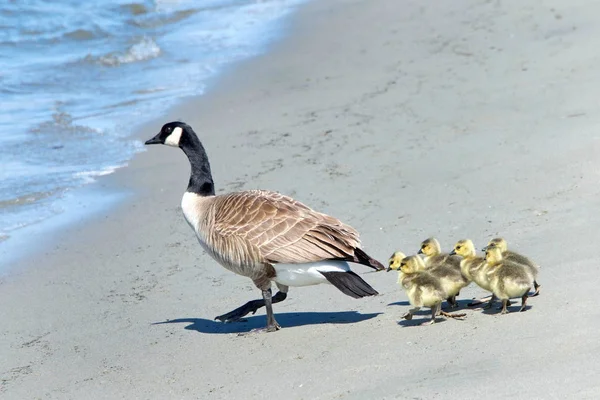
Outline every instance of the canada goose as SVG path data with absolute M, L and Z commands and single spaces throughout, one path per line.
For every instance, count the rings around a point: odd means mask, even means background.
M 456 298 L 462 288 L 469 284 L 469 280 L 462 274 L 460 266 L 461 260 L 459 256 L 441 252 L 441 247 L 437 239 L 433 238 L 428 238 L 422 242 L 418 254 L 424 254 L 424 262 L 427 270 L 439 279 L 448 295 L 447 301 L 451 308 L 457 307 Z
M 466 314 L 453 314 L 447 313 L 441 310 L 441 304 L 448 296 L 439 280 L 426 270 L 423 260 L 418 255 L 400 258 L 405 255 L 400 252 L 395 252 L 390 260 L 390 269 L 399 270 L 399 275 L 398 282 L 406 291 L 410 303 L 414 308 L 409 311 L 402 317 L 409 320 L 413 318 L 413 313 L 417 311 L 422 307 L 431 307 L 431 319 L 422 325 L 427 325 L 435 323 L 435 317 L 439 314 L 452 318 L 461 318 L 466 316 Z
M 522 265 L 529 269 L 529 270 L 534 277 L 533 286 L 534 284 L 534 293 L 529 297 L 533 297 L 539 295 L 540 289 L 541 287 L 536 280 L 537 276 L 539 272 L 539 265 L 537 264 L 527 257 L 515 252 L 509 251 L 507 243 L 505 239 L 500 237 L 491 239 L 483 251 L 491 247 L 499 247 L 502 253 L 503 260 L 514 262 Z
M 255 190 L 216 195 L 210 165 L 204 147 L 191 127 L 183 122 L 171 122 L 164 125 L 157 135 L 145 142 L 146 145 L 161 144 L 181 148 L 188 158 L 191 165 L 191 174 L 187 189 L 182 198 L 181 206 L 186 220 L 194 231 L 202 247 L 221 265 L 232 272 L 250 278 L 262 292 L 262 299 L 251 301 L 232 311 L 214 318 L 224 322 L 238 321 L 244 316 L 265 306 L 267 313 L 266 331 L 271 332 L 281 328 L 273 316 L 272 303 L 282 302 L 287 296 L 289 286 L 302 286 L 330 283 L 349 296 L 359 298 L 379 294 L 372 287 L 350 269 L 348 262 L 362 264 L 377 270 L 384 269 L 383 265 L 361 250 L 358 231 L 335 218 L 318 212 L 291 198 L 275 192 Z M 275 282 L 279 290 L 278 294 L 271 296 L 271 282 Z
M 522 267 L 522 265 L 509 261 L 503 260 L 502 252 L 499 247 L 488 247 L 486 251 L 486 262 L 488 265 L 486 268 L 492 290 L 495 296 L 502 300 L 502 309 L 501 314 L 508 314 L 507 307 L 510 298 L 521 297 L 522 303 L 520 311 L 524 311 L 526 307 L 526 301 L 528 297 L 528 293 L 533 284 L 533 276 L 530 271 Z
M 458 240 L 450 254 L 462 257 L 460 264 L 462 274 L 468 279 L 472 281 L 485 290 L 492 291 L 490 281 L 487 272 L 487 264 L 485 258 L 477 256 L 476 248 L 470 239 Z M 469 306 L 473 306 L 488 301 L 488 303 L 485 308 L 491 307 L 495 298 L 493 294 L 490 299 L 484 298 L 470 303 Z

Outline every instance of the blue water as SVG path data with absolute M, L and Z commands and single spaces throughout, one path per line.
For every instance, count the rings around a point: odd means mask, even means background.
M 269 42 L 278 37 L 286 18 L 303 0 L 172 0 L 138 1 L 110 0 L 87 2 L 76 0 L 21 0 L 0 2 L 0 211 L 0 247 L 11 247 L 11 238 L 31 225 L 50 220 L 67 212 L 67 194 L 74 189 L 93 182 L 96 177 L 125 166 L 135 153 L 143 150 L 142 143 L 130 137 L 134 128 L 184 96 L 201 94 L 207 82 L 227 65 L 264 51 Z

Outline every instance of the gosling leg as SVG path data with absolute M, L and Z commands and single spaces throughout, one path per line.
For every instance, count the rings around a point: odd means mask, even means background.
M 492 307 L 493 303 L 497 298 L 495 294 L 492 294 L 492 295 L 487 303 L 483 308 L 484 309 L 488 309 Z
M 439 314 L 441 306 L 441 303 L 439 303 L 431 307 L 431 319 L 428 321 L 422 323 L 421 326 L 425 326 L 434 324 L 436 322 L 435 319 L 438 314 Z
M 503 299 L 502 302 L 502 309 L 500 313 L 501 315 L 503 314 L 507 314 L 508 312 L 507 307 L 508 303 L 508 299 Z
M 525 311 L 526 307 L 526 302 L 528 297 L 528 292 L 526 292 L 522 297 L 522 304 L 520 309 L 519 312 L 521 312 Z
M 402 318 L 408 320 L 412 320 L 413 316 L 414 313 L 420 310 L 420 307 L 416 307 L 414 308 L 409 310 L 409 311 L 402 315 Z
M 541 286 L 538 282 L 534 280 L 533 285 L 534 283 L 534 293 L 530 296 L 528 297 L 534 297 L 539 295 L 540 294 L 540 290 Z

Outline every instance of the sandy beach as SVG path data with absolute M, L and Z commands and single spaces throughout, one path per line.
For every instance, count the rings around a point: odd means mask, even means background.
M 495 235 L 505 236 L 513 248 L 534 258 L 541 266 L 541 296 L 530 299 L 528 311 L 501 316 L 495 311 L 468 310 L 465 321 L 447 320 L 428 327 L 417 326 L 427 311 L 408 322 L 400 318 L 410 307 L 394 272 L 373 272 L 360 265 L 352 268 L 381 293 L 377 297 L 355 300 L 326 285 L 291 289 L 287 299 L 273 308 L 283 329 L 275 333 L 240 335 L 265 324 L 264 310 L 240 323 L 222 324 L 212 318 L 261 296 L 250 280 L 228 272 L 204 253 L 182 215 L 179 204 L 189 178 L 189 164 L 181 150 L 151 147 L 113 175 L 100 178 L 96 186 L 127 193 L 127 201 L 47 239 L 35 253 L 21 261 L 0 283 L 0 398 L 5 399 L 293 399 L 362 399 L 599 398 L 599 312 L 592 303 L 600 277 L 598 266 L 600 147 L 598 53 L 600 4 L 589 0 L 424 2 L 389 0 L 333 0 L 308 3 L 299 9 L 286 36 L 263 55 L 237 65 L 216 80 L 206 95 L 188 100 L 145 124 L 137 133 L 141 140 L 154 136 L 165 122 L 179 118 L 193 126 L 209 154 L 217 193 L 256 188 L 280 191 L 358 228 L 365 250 L 385 264 L 394 250 L 415 254 L 422 239 L 435 235 L 447 251 L 458 239 L 471 238 L 479 249 Z M 486 293 L 473 284 L 461 292 L 460 304 Z

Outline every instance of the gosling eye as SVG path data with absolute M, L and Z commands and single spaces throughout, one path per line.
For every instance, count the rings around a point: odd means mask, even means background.
M 456 249 L 456 250 L 460 250 L 461 248 L 461 246 L 457 246 Z

